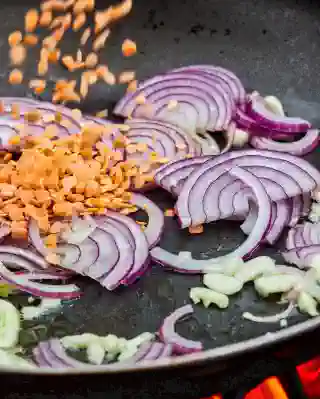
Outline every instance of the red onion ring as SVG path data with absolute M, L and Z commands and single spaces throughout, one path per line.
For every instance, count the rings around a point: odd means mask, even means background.
M 99 277 L 98 282 L 103 286 L 109 290 L 113 290 L 117 288 L 122 282 L 126 278 L 133 268 L 134 262 L 134 252 L 128 238 L 119 230 L 118 226 L 115 226 L 110 223 L 106 223 L 104 224 L 99 224 L 99 228 L 110 234 L 113 238 L 115 242 L 119 256 L 117 263 L 110 268 L 110 265 L 106 265 L 106 270 L 103 276 Z M 93 275 L 90 270 L 95 269 L 95 263 L 93 263 L 86 272 L 87 275 L 91 277 Z
M 195 261 L 190 257 L 185 257 L 172 254 L 158 247 L 153 248 L 150 253 L 153 260 L 163 265 L 168 266 L 181 273 L 185 272 L 198 273 L 204 272 L 211 266 L 214 270 L 215 266 L 214 263 L 226 260 L 231 257 L 241 257 L 245 258 L 250 257 L 255 250 L 259 247 L 264 240 L 265 236 L 269 229 L 272 212 L 271 202 L 264 187 L 256 176 L 249 172 L 238 167 L 235 167 L 229 171 L 229 173 L 243 180 L 251 189 L 256 199 L 258 211 L 258 216 L 255 225 L 250 234 L 247 238 L 239 247 L 229 254 L 224 256 L 206 260 Z M 222 267 L 218 264 L 217 268 Z
M 212 272 L 222 273 L 224 270 L 223 266 L 219 262 L 220 258 L 214 259 L 198 260 L 192 258 L 191 253 L 189 257 L 183 252 L 177 255 L 170 252 L 164 249 L 159 247 L 154 247 L 150 252 L 153 261 L 160 265 L 164 267 L 172 270 L 178 273 L 187 274 L 200 274 Z
M 30 250 L 16 247 L 15 246 L 1 245 L 0 248 L 0 257 L 2 253 L 3 254 L 10 254 L 18 256 L 23 258 L 31 262 L 36 266 L 41 269 L 47 269 L 49 268 L 49 264 L 41 257 L 31 251 Z
M 218 79 L 205 74 L 201 75 L 187 72 L 174 73 L 156 76 L 143 82 L 134 93 L 129 93 L 118 102 L 114 111 L 115 114 L 125 117 L 131 116 L 136 117 L 141 116 L 144 112 L 142 106 L 137 103 L 136 98 L 140 95 L 144 96 L 147 104 L 152 104 L 152 113 L 149 117 L 170 122 L 174 122 L 183 128 L 189 128 L 190 133 L 197 131 L 204 132 L 207 130 L 224 130 L 229 125 L 232 116 L 233 102 L 232 100 L 218 83 Z M 186 123 L 185 116 L 183 121 L 178 119 L 176 110 L 171 111 L 166 107 L 171 99 L 178 101 L 179 105 L 179 112 L 184 107 L 188 114 L 193 112 L 195 125 L 191 126 L 189 122 Z
M 56 285 L 42 284 L 31 281 L 26 275 L 18 275 L 12 272 L 2 263 L 0 263 L 0 277 L 4 280 L 13 285 L 14 285 L 22 291 L 24 291 L 36 296 L 51 298 L 71 299 L 74 298 L 79 297 L 80 293 L 78 287 L 72 284 L 66 285 Z
M 216 187 L 213 183 L 225 170 L 225 168 L 235 165 L 250 167 L 254 161 L 257 166 L 259 166 L 267 172 L 269 164 L 270 171 L 274 174 L 275 183 L 279 179 L 280 173 L 276 169 L 282 168 L 286 165 L 286 174 L 288 182 L 294 178 L 297 189 L 287 192 L 287 196 L 294 196 L 305 192 L 309 192 L 320 184 L 320 175 L 319 171 L 306 161 L 300 158 L 287 154 L 268 151 L 252 150 L 243 150 L 220 155 L 212 158 L 194 170 L 185 183 L 178 198 L 176 205 L 176 210 L 183 228 L 192 224 L 196 225 L 201 224 L 206 221 L 212 221 L 207 216 L 203 208 L 204 204 L 204 197 L 211 185 L 212 192 L 217 192 Z M 272 195 L 271 199 L 275 201 L 285 199 L 284 197 L 278 197 Z M 287 187 L 280 186 L 284 191 Z M 284 178 L 284 172 L 281 172 Z M 211 209 L 216 210 L 216 208 Z
M 309 129 L 303 138 L 297 141 L 287 143 L 279 142 L 269 138 L 256 136 L 252 137 L 250 143 L 253 147 L 258 149 L 276 151 L 285 152 L 294 155 L 301 156 L 306 154 L 314 150 L 318 146 L 319 140 L 319 133 L 318 129 Z
M 257 96 L 251 96 L 251 100 L 248 104 L 247 108 L 248 114 L 253 119 L 263 126 L 272 130 L 278 130 L 287 133 L 302 133 L 306 131 L 311 128 L 311 124 L 307 121 L 300 118 L 296 118 L 277 115 L 267 109 L 262 99 Z
M 149 252 L 148 243 L 146 237 L 139 226 L 130 218 L 124 215 L 111 211 L 107 213 L 107 217 L 111 221 L 115 221 L 127 228 L 128 231 L 132 238 L 132 242 L 134 246 L 133 251 L 134 261 L 132 267 L 129 271 L 121 280 L 121 284 L 130 284 L 142 275 L 148 265 L 149 261 Z
M 200 157 L 189 158 L 181 160 L 171 162 L 159 168 L 155 174 L 154 179 L 157 184 L 161 187 L 175 196 L 178 196 L 181 190 L 184 183 L 192 172 L 199 166 L 212 157 L 208 156 L 198 156 Z
M 242 104 L 246 102 L 246 92 L 239 78 L 232 72 L 224 68 L 215 66 L 207 65 L 193 65 L 189 66 L 183 67 L 173 70 L 172 72 L 184 72 L 186 71 L 195 73 L 213 75 L 215 78 L 223 81 L 225 86 L 227 85 L 231 96 L 236 103 Z
M 31 218 L 30 218 L 28 226 L 28 236 L 31 243 L 35 248 L 41 255 L 46 256 L 48 255 L 50 251 L 49 251 L 48 247 L 46 247 L 40 235 L 40 230 L 38 224 L 35 219 Z
M 120 260 L 119 248 L 117 246 L 113 236 L 110 232 L 105 229 L 97 228 L 91 235 L 91 239 L 95 242 L 98 248 L 99 254 L 97 258 L 94 263 L 90 265 L 83 270 L 83 274 L 99 281 L 107 276 Z
M 268 316 L 257 316 L 252 314 L 248 312 L 243 313 L 243 318 L 254 322 L 265 323 L 270 323 L 279 322 L 280 320 L 288 318 L 290 314 L 291 314 L 295 307 L 293 303 L 294 302 L 290 302 L 288 306 L 285 310 L 278 313 L 274 315 Z
M 266 242 L 272 245 L 278 240 L 285 227 L 287 226 L 291 216 L 292 212 L 291 203 L 287 200 L 281 200 L 283 201 L 272 202 L 272 215 L 269 230 L 265 237 Z M 257 207 L 253 205 L 250 208 L 249 214 L 244 222 L 240 227 L 245 234 L 249 234 L 256 222 L 257 217 L 258 213 Z
M 173 156 L 183 157 L 188 154 L 193 155 L 197 155 L 198 150 L 195 144 L 190 136 L 183 130 L 176 125 L 171 123 L 141 118 L 137 118 L 135 119 L 127 119 L 124 123 L 130 127 L 129 133 L 128 131 L 127 136 L 129 139 L 132 133 L 137 131 L 143 132 L 147 129 L 151 134 L 151 138 L 155 140 L 159 139 L 160 141 L 168 137 L 173 144 L 174 146 L 172 153 L 172 157 Z
M 164 229 L 164 215 L 161 209 L 153 202 L 146 197 L 140 194 L 133 193 L 130 200 L 130 203 L 136 206 L 147 213 L 148 217 L 148 224 L 143 232 L 145 235 L 149 245 L 149 249 L 153 248 L 159 241 L 161 237 L 162 233 Z
M 159 331 L 160 337 L 164 343 L 173 345 L 174 350 L 176 353 L 183 354 L 201 351 L 203 350 L 203 344 L 199 341 L 195 341 L 187 339 L 179 335 L 175 330 L 175 325 L 178 320 L 186 316 L 192 315 L 194 311 L 192 305 L 186 305 L 175 310 L 172 314 L 165 318 Z

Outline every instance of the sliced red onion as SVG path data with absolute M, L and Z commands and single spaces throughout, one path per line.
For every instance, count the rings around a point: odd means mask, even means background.
M 75 272 L 79 274 L 83 274 L 84 270 L 94 264 L 97 260 L 99 256 L 99 248 L 96 242 L 89 237 L 79 245 L 74 245 L 70 244 L 64 245 L 59 245 L 55 251 L 57 254 L 61 255 L 61 266 L 67 269 Z
M 219 263 L 220 258 L 214 259 L 198 260 L 192 258 L 191 253 L 180 252 L 178 255 L 172 253 L 164 249 L 159 247 L 154 247 L 150 252 L 153 261 L 161 265 L 178 273 L 187 274 L 200 274 L 212 272 L 222 273 L 224 270 L 224 266 L 220 261 Z
M 251 117 L 243 110 L 241 108 L 237 108 L 234 117 L 234 121 L 236 122 L 236 126 L 237 126 L 244 129 L 248 131 L 256 131 L 260 128 L 259 127 L 256 121 Z
M 272 204 L 272 216 L 270 224 L 270 228 L 265 237 L 266 241 L 272 246 L 279 238 L 284 229 L 288 224 L 291 214 L 291 208 L 287 200 L 283 200 L 281 201 L 277 201 Z
M 99 254 L 97 258 L 93 264 L 91 264 L 83 270 L 83 274 L 88 276 L 99 281 L 107 276 L 110 271 L 116 266 L 120 259 L 119 249 L 117 246 L 113 236 L 110 232 L 100 228 L 96 228 L 94 232 L 91 234 L 90 239 L 95 242 L 99 250 Z
M 311 207 L 312 201 L 310 193 L 304 193 L 302 196 L 303 207 L 302 208 L 302 215 L 303 217 L 308 215 L 310 211 Z
M 158 169 L 154 177 L 155 182 L 160 186 L 175 196 L 178 196 L 181 190 L 184 183 L 191 173 L 199 166 L 212 157 L 208 156 L 198 156 L 200 157 L 189 158 L 181 160 L 171 162 L 165 165 Z
M 258 215 L 258 209 L 255 203 L 251 203 L 249 208 L 249 212 L 246 217 L 244 221 L 241 225 L 240 227 L 243 232 L 243 233 L 247 235 L 251 233 L 252 229 L 253 229 L 257 219 Z
M 312 245 L 304 247 L 300 247 L 286 251 L 287 252 L 282 252 L 282 255 L 286 262 L 294 264 L 300 268 L 310 267 L 312 263 L 312 259 L 320 253 L 320 245 Z
M 173 124 L 168 122 L 159 121 L 141 118 L 136 119 L 129 119 L 125 121 L 126 125 L 130 126 L 130 129 L 126 136 L 130 139 L 133 134 L 137 135 L 139 133 L 145 135 L 147 130 L 151 136 L 152 140 L 163 141 L 169 139 L 169 144 L 165 145 L 164 141 L 163 144 L 168 151 L 171 146 L 170 142 L 174 145 L 171 150 L 171 154 L 170 160 L 174 156 L 183 157 L 188 154 L 192 155 L 196 155 L 198 151 L 195 144 L 192 139 L 184 130 Z M 166 150 L 167 156 L 169 156 L 169 152 Z
M 86 216 L 83 218 L 76 216 L 72 216 L 72 223 L 69 230 L 62 232 L 61 237 L 66 243 L 73 244 L 80 244 L 89 237 L 91 233 L 93 233 L 96 227 L 96 224 L 94 220 L 91 216 Z
M 273 323 L 278 322 L 289 317 L 293 310 L 294 310 L 295 306 L 292 301 L 290 302 L 287 308 L 283 311 L 271 316 L 257 316 L 252 314 L 248 312 L 243 313 L 243 318 L 254 322 L 265 323 Z
M 226 139 L 226 144 L 224 148 L 221 152 L 221 154 L 228 152 L 231 149 L 234 142 L 234 140 L 236 132 L 236 124 L 233 122 L 232 121 L 224 134 Z
M 68 279 L 69 277 L 60 273 L 60 274 L 47 273 L 43 272 L 34 272 L 30 271 L 32 272 L 16 272 L 15 274 L 19 276 L 19 275 L 23 276 L 32 281 L 51 280 L 57 280 L 64 281 Z M 0 261 L 2 261 L 1 259 L 0 257 Z
M 186 316 L 192 315 L 194 311 L 192 305 L 186 305 L 175 310 L 172 314 L 165 318 L 159 332 L 162 342 L 173 345 L 174 351 L 177 353 L 182 354 L 196 352 L 203 350 L 203 344 L 199 341 L 195 341 L 187 339 L 179 335 L 175 330 L 175 325 L 178 320 Z
M 200 145 L 201 149 L 201 154 L 206 155 L 216 155 L 220 153 L 220 149 L 215 139 L 208 133 L 203 133 L 200 135 L 196 135 L 194 136 L 194 140 Z
M 156 360 L 162 357 L 163 349 L 164 351 L 165 344 L 158 342 L 153 342 L 151 347 L 149 350 L 149 351 L 141 361 Z
M 226 176 L 226 169 L 236 165 L 244 167 L 254 173 L 258 171 L 260 176 L 267 172 L 272 177 L 273 183 L 278 184 L 280 177 L 282 182 L 286 181 L 286 185 L 278 187 L 286 192 L 286 196 L 279 197 L 277 192 L 273 189 L 267 191 L 273 201 L 277 201 L 300 194 L 304 192 L 309 192 L 319 185 L 320 181 L 320 175 L 319 171 L 306 161 L 300 158 L 287 154 L 275 152 L 258 150 L 242 150 L 220 155 L 210 159 L 194 170 L 184 184 L 177 201 L 176 208 L 182 227 L 186 227 L 192 224 L 197 225 L 214 220 L 211 215 L 206 214 L 204 207 L 204 197 L 206 196 L 211 199 L 211 195 L 218 193 L 216 181 L 222 176 Z M 216 213 L 216 204 L 209 208 Z M 291 181 L 291 187 L 288 191 L 288 185 Z M 232 180 L 225 184 L 231 184 Z M 210 203 L 214 204 L 214 200 Z
M 162 264 L 170 266 L 180 272 L 187 271 L 194 272 L 200 272 L 206 267 L 213 263 L 220 262 L 232 257 L 240 257 L 245 258 L 250 257 L 255 250 L 261 245 L 269 229 L 272 213 L 272 204 L 268 195 L 264 187 L 256 176 L 249 172 L 238 167 L 230 169 L 229 173 L 239 178 L 249 186 L 255 196 L 258 210 L 258 216 L 255 225 L 247 239 L 236 249 L 232 253 L 218 258 L 201 261 L 192 260 L 189 258 L 186 259 L 170 253 L 157 247 L 151 250 L 151 255 L 154 260 Z M 187 263 L 192 261 L 192 266 Z
M 0 245 L 0 256 L 3 254 L 10 254 L 18 256 L 27 260 L 33 263 L 35 267 L 37 267 L 41 269 L 48 269 L 50 266 L 46 261 L 45 259 L 39 256 L 31 251 L 27 249 L 20 248 L 13 246 L 4 245 Z
M 115 221 L 128 229 L 128 231 L 132 237 L 132 241 L 134 245 L 133 250 L 134 261 L 131 267 L 122 278 L 121 281 L 122 284 L 130 284 L 134 281 L 141 276 L 145 269 L 148 265 L 149 261 L 149 256 L 148 243 L 145 235 L 142 231 L 140 227 L 130 218 L 124 215 L 114 212 L 107 212 L 107 218 L 111 221 Z
M 44 269 L 39 269 L 39 267 L 35 265 L 35 263 L 29 260 L 18 255 L 7 253 L 0 253 L 0 262 L 2 262 L 7 266 L 14 269 L 23 269 L 28 271 L 31 273 L 39 273 Z M 64 275 L 58 269 L 56 270 L 52 268 L 48 268 L 50 269 L 46 269 L 46 273 L 54 274 L 59 277 Z
M 106 264 L 106 268 L 104 274 L 98 278 L 99 283 L 109 290 L 113 290 L 117 288 L 127 276 L 133 268 L 134 262 L 134 252 L 127 237 L 120 231 L 118 227 L 113 225 L 109 223 L 103 225 L 99 223 L 99 228 L 104 231 L 111 235 L 114 240 L 119 256 L 116 265 L 110 265 Z M 98 273 L 95 269 L 97 263 L 95 262 L 86 270 L 86 274 L 91 277 L 96 275 Z M 98 270 L 101 270 L 101 266 L 97 265 Z
M 22 291 L 24 291 L 36 296 L 51 298 L 69 299 L 79 297 L 80 293 L 78 287 L 72 284 L 66 285 L 55 285 L 43 284 L 37 283 L 32 281 L 24 275 L 18 275 L 12 272 L 2 263 L 0 263 L 0 277 L 9 283 L 14 285 Z
M 293 227 L 297 224 L 299 220 L 302 215 L 302 211 L 303 205 L 302 200 L 302 196 L 299 195 L 287 200 L 290 202 L 291 202 L 291 214 L 290 219 L 288 225 L 289 227 Z
M 45 367 L 54 368 L 79 368 L 90 367 L 90 364 L 78 361 L 67 354 L 61 343 L 59 339 L 50 339 L 52 340 L 42 342 L 35 348 L 33 353 L 35 360 L 38 364 L 40 366 L 44 365 Z
M 5 225 L 1 225 L 0 228 L 0 241 L 2 241 L 4 237 L 8 236 L 11 232 L 11 230 L 9 226 Z
M 47 256 L 50 252 L 48 247 L 46 247 L 40 234 L 40 230 L 38 224 L 36 220 L 32 218 L 30 218 L 28 228 L 28 232 L 29 240 L 31 243 L 40 254 L 44 256 Z
M 135 354 L 129 358 L 122 360 L 119 361 L 119 364 L 126 364 L 137 363 L 142 360 L 147 356 L 153 345 L 153 342 L 149 341 L 145 342 L 143 342 L 139 347 Z
M 318 146 L 319 138 L 319 133 L 318 129 L 309 129 L 303 138 L 297 141 L 288 143 L 278 142 L 270 138 L 262 137 L 255 136 L 251 138 L 250 144 L 254 147 L 258 149 L 276 151 L 284 152 L 295 155 L 300 156 L 304 155 L 314 150 Z
M 44 367 L 57 369 L 66 368 L 89 368 L 93 366 L 88 363 L 82 362 L 68 355 L 60 340 L 56 339 L 51 339 L 47 341 L 40 342 L 37 347 L 33 349 L 33 356 L 35 361 L 39 367 Z M 124 366 L 128 364 L 133 364 L 145 361 L 155 360 L 170 357 L 173 351 L 173 345 L 164 344 L 159 342 L 146 342 L 141 344 L 136 353 L 131 358 L 111 364 L 102 364 L 101 367 L 113 370 L 115 367 Z
M 278 240 L 285 227 L 287 226 L 291 216 L 292 211 L 290 205 L 291 203 L 286 200 L 274 202 L 272 204 L 272 215 L 269 230 L 265 237 L 266 242 L 272 245 Z M 248 215 L 244 223 L 240 226 L 242 230 L 245 234 L 249 234 L 252 230 L 255 224 L 258 213 L 257 207 L 252 206 Z
M 143 232 L 145 235 L 149 245 L 149 249 L 153 248 L 159 241 L 161 237 L 162 233 L 164 229 L 164 215 L 162 211 L 154 202 L 150 200 L 146 197 L 140 194 L 133 193 L 130 200 L 130 203 L 136 206 L 147 213 L 148 217 L 148 224 Z
M 273 130 L 279 130 L 286 133 L 302 133 L 306 131 L 311 128 L 311 124 L 307 121 L 300 118 L 296 118 L 277 115 L 267 109 L 263 100 L 259 96 L 254 96 L 249 103 L 247 108 L 249 116 L 262 125 Z
M 173 70 L 173 72 L 184 72 L 186 71 L 195 73 L 212 75 L 219 80 L 223 81 L 223 87 L 227 86 L 229 90 L 228 90 L 233 99 L 237 103 L 242 104 L 246 102 L 246 93 L 244 88 L 239 78 L 232 72 L 228 70 L 221 67 L 214 66 L 208 65 L 193 65 L 189 66 L 183 67 Z
M 231 120 L 233 108 L 233 101 L 219 84 L 219 80 L 205 74 L 201 75 L 187 72 L 182 72 L 156 76 L 143 82 L 134 93 L 128 93 L 116 106 L 114 113 L 121 116 L 126 117 L 130 115 L 137 118 L 145 114 L 145 106 L 138 104 L 136 100 L 139 96 L 143 95 L 147 104 L 151 109 L 151 114 L 149 118 L 162 120 L 174 123 L 185 129 L 191 134 L 195 134 L 196 131 L 200 132 L 220 130 L 223 130 L 227 128 Z M 168 107 L 170 100 L 178 101 L 178 105 L 174 110 Z

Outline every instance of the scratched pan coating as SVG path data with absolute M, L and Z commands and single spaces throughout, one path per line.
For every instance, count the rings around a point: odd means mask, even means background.
M 203 63 L 221 65 L 235 72 L 242 80 L 245 86 L 255 89 L 264 94 L 278 95 L 289 114 L 303 117 L 312 121 L 316 127 L 320 125 L 320 77 L 317 66 L 320 62 L 320 49 L 319 32 L 320 9 L 317 4 L 310 1 L 276 0 L 260 1 L 226 0 L 148 0 L 136 0 L 131 15 L 115 26 L 106 47 L 101 53 L 101 63 L 107 63 L 112 71 L 118 73 L 124 70 L 137 70 L 138 80 L 183 65 Z M 120 336 L 131 337 L 145 331 L 156 331 L 163 318 L 176 308 L 188 302 L 188 292 L 191 287 L 199 285 L 200 277 L 179 275 L 167 272 L 154 265 L 135 285 L 111 293 L 88 279 L 81 279 L 77 281 L 85 293 L 81 299 L 64 306 L 62 314 L 42 321 L 45 326 L 41 338 L 77 333 L 90 332 L 98 334 L 114 333 Z M 181 325 L 179 331 L 189 337 L 201 340 L 209 351 L 164 363 L 160 363 L 159 367 L 218 358 L 229 356 L 299 334 L 320 324 L 320 319 L 311 320 L 298 313 L 288 320 L 288 328 L 281 330 L 279 324 L 256 324 L 242 319 L 242 312 L 247 311 L 257 314 L 272 314 L 282 309 L 273 301 L 260 300 L 249 285 L 238 294 L 232 297 L 228 309 L 222 311 L 214 308 L 205 309 L 201 306 L 195 306 L 195 318 Z M 190 250 L 194 257 L 202 259 L 231 251 L 245 238 L 236 223 L 223 221 L 206 226 L 204 235 L 190 237 L 186 231 L 180 231 L 174 219 L 166 218 L 166 229 L 160 245 L 173 252 Z M 0 95 L 29 95 L 23 87 L 12 87 L 8 85 L 7 35 L 23 25 L 23 12 L 39 3 L 23 0 L 2 0 L 1 5 L 0 46 Z M 122 87 L 108 88 L 101 84 L 92 89 L 83 109 L 87 112 L 111 107 L 124 91 Z M 121 42 L 126 38 L 131 38 L 138 43 L 138 55 L 129 59 L 123 59 L 120 49 Z M 163 192 L 155 191 L 149 196 L 164 209 L 173 206 L 172 199 Z M 26 79 L 35 78 L 36 54 L 32 50 L 24 67 Z M 69 77 L 64 69 L 57 65 L 50 70 L 49 78 L 53 80 Z M 72 52 L 78 46 L 74 36 L 64 42 L 64 52 Z M 279 247 L 265 249 L 257 253 L 270 255 L 280 261 Z M 319 152 L 317 150 L 307 158 L 320 168 Z M 265 334 L 276 331 L 275 335 Z

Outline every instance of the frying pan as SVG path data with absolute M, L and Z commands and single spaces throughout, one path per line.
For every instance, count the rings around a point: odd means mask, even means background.
M 102 63 L 107 63 L 112 71 L 136 70 L 139 80 L 181 65 L 198 64 L 211 64 L 220 65 L 234 71 L 248 88 L 257 90 L 262 93 L 276 95 L 281 99 L 288 114 L 302 116 L 318 127 L 320 120 L 320 102 L 318 98 L 320 79 L 317 67 L 320 61 L 319 23 L 320 19 L 320 10 L 317 2 L 293 0 L 135 0 L 132 13 L 113 28 L 110 40 L 102 54 Z M 156 331 L 163 318 L 176 308 L 188 302 L 189 288 L 200 284 L 200 277 L 178 275 L 164 271 L 159 267 L 153 266 L 135 285 L 111 293 L 88 279 L 76 281 L 86 292 L 82 298 L 64 307 L 62 314 L 47 321 L 46 337 L 87 332 L 99 334 L 113 333 L 119 336 L 132 337 L 144 331 Z M 132 378 L 145 372 L 160 372 L 169 368 L 210 365 L 247 353 L 287 340 L 320 326 L 320 318 L 310 319 L 298 313 L 288 320 L 288 327 L 283 329 L 277 324 L 255 324 L 242 318 L 242 312 L 247 311 L 257 314 L 273 314 L 281 309 L 279 305 L 258 298 L 249 285 L 237 295 L 232 296 L 229 308 L 222 311 L 214 308 L 206 309 L 196 305 L 194 319 L 181 325 L 180 334 L 203 341 L 206 351 L 151 364 L 129 366 L 112 374 L 132 373 Z M 185 230 L 181 232 L 173 219 L 167 218 L 165 232 L 160 245 L 174 253 L 180 250 L 191 251 L 195 257 L 203 259 L 223 254 L 235 248 L 244 238 L 236 223 L 225 221 L 209 225 L 203 235 L 190 237 Z M 0 45 L 0 96 L 30 95 L 24 87 L 10 87 L 7 82 L 8 64 L 6 39 L 9 33 L 23 25 L 23 16 L 26 10 L 39 4 L 36 0 L 1 0 Z M 101 85 L 92 90 L 82 108 L 87 113 L 110 107 L 123 95 L 123 88 L 111 88 Z M 121 41 L 129 37 L 138 43 L 138 56 L 123 60 L 120 49 Z M 155 191 L 148 194 L 163 210 L 173 206 L 172 199 L 163 192 Z M 25 65 L 26 78 L 33 78 L 35 71 L 35 56 L 31 52 Z M 279 246 L 272 248 L 265 248 L 256 255 L 267 254 L 282 263 Z M 83 370 L 69 370 L 63 373 L 108 374 L 98 366 Z M 58 65 L 49 72 L 52 81 L 66 77 L 66 72 Z M 77 43 L 73 37 L 64 40 L 65 52 L 74 51 Z M 316 149 L 307 159 L 320 168 L 320 160 Z M 59 374 L 59 371 L 38 369 L 30 372 L 38 374 Z M 109 5 L 101 1 L 98 6 L 105 7 Z

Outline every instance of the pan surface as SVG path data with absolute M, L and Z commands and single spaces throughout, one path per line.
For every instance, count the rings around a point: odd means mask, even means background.
M 248 88 L 255 89 L 264 94 L 279 96 L 289 114 L 306 118 L 316 126 L 320 126 L 320 102 L 319 98 L 320 78 L 317 67 L 320 62 L 320 11 L 318 2 L 286 0 L 148 0 L 136 0 L 131 15 L 113 28 L 110 40 L 102 54 L 102 62 L 108 64 L 113 72 L 135 69 L 140 79 L 183 65 L 202 63 L 220 65 L 234 71 Z M 111 293 L 88 279 L 81 279 L 77 282 L 86 292 L 81 299 L 65 305 L 61 314 L 41 320 L 40 324 L 44 325 L 41 338 L 88 332 L 104 335 L 111 333 L 129 338 L 145 331 L 156 331 L 164 317 L 176 308 L 189 302 L 188 297 L 189 288 L 199 285 L 201 277 L 176 275 L 154 265 L 137 283 L 130 287 Z M 310 319 L 298 313 L 289 319 L 287 329 L 280 329 L 279 324 L 256 324 L 242 319 L 242 312 L 247 311 L 257 314 L 274 314 L 282 308 L 277 303 L 259 299 L 251 287 L 247 286 L 239 294 L 232 297 L 229 308 L 223 311 L 195 306 L 195 318 L 181 325 L 181 333 L 188 337 L 201 340 L 209 351 L 160 363 L 156 367 L 221 358 L 270 344 L 279 339 L 285 339 L 320 325 L 320 318 Z M 236 223 L 223 221 L 206 226 L 204 235 L 190 237 L 186 231 L 180 231 L 174 220 L 167 218 L 165 233 L 160 245 L 173 252 L 181 250 L 191 251 L 196 258 L 204 259 L 232 251 L 245 238 Z M 8 67 L 7 48 L 7 35 L 22 26 L 24 11 L 39 4 L 35 1 L 2 0 L 1 5 L 0 44 L 0 96 L 26 95 L 26 89 L 21 87 L 13 88 L 7 84 Z M 102 85 L 92 90 L 82 110 L 88 112 L 109 107 L 124 93 L 120 87 L 110 89 Z M 122 58 L 120 44 L 125 37 L 137 41 L 139 54 L 128 61 Z M 151 192 L 150 197 L 164 209 L 172 207 L 172 199 L 163 192 Z M 31 53 L 25 66 L 26 78 L 35 77 L 36 53 Z M 257 255 L 265 254 L 275 257 L 281 264 L 280 247 L 262 249 Z M 66 76 L 63 68 L 56 66 L 50 72 L 52 81 Z M 74 52 L 77 41 L 72 37 L 65 40 L 65 52 Z M 315 165 L 320 167 L 319 153 L 317 149 L 308 159 Z M 97 372 L 99 368 L 94 367 L 80 372 Z M 110 4 L 100 3 L 102 8 Z

